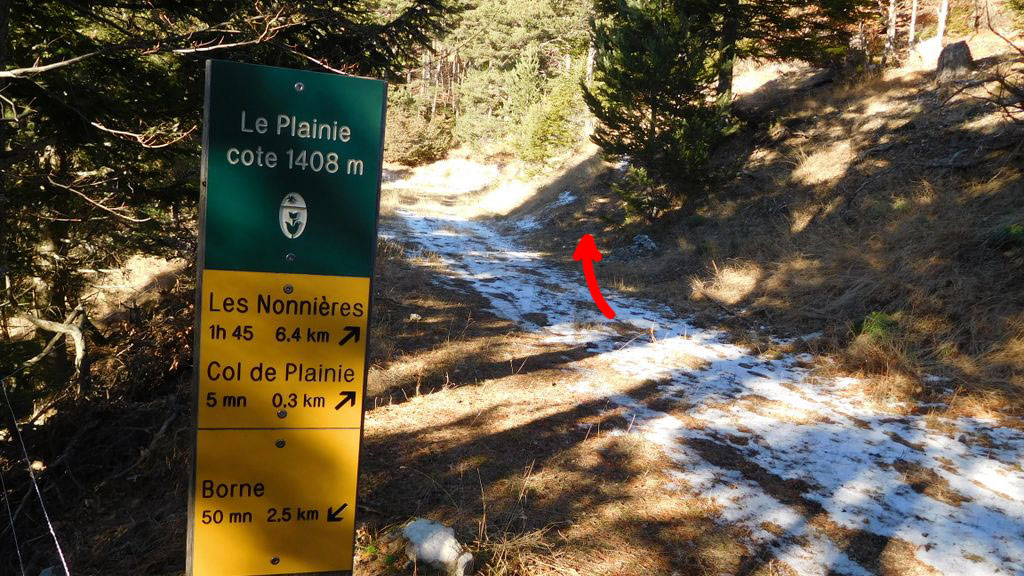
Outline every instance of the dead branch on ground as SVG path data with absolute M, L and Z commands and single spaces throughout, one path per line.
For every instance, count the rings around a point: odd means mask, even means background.
M 75 357 L 74 361 L 75 371 L 71 381 L 76 383 L 78 393 L 81 393 L 81 385 L 88 377 L 87 370 L 83 370 L 86 351 L 85 337 L 81 327 L 82 325 L 81 316 L 84 316 L 84 310 L 81 305 L 75 308 L 77 313 L 73 313 L 75 320 L 65 323 L 58 322 L 42 319 L 29 314 L 25 315 L 26 320 L 38 328 L 50 332 L 58 333 L 57 337 L 70 336 L 75 344 Z M 39 359 L 33 359 L 36 363 Z

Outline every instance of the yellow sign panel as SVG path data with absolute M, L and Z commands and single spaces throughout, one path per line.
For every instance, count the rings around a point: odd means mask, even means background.
M 202 308 L 198 374 L 199 382 L 198 428 L 256 428 L 277 427 L 300 428 L 359 428 L 361 416 L 369 290 L 369 278 L 210 270 L 202 272 Z
M 352 569 L 354 520 L 359 438 L 360 430 L 200 430 L 197 437 L 193 573 L 197 575 L 236 576 L 315 573 Z
M 355 498 L 364 384 L 369 278 L 237 271 L 205 270 L 202 275 L 198 373 L 198 416 L 192 523 L 192 575 L 197 576 L 233 576 L 338 572 L 352 569 Z

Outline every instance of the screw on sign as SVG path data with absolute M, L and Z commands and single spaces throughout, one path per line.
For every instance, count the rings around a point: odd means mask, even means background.
M 195 382 L 195 455 L 189 507 L 188 573 L 193 576 L 268 574 L 349 574 L 353 563 L 355 508 L 367 365 L 366 346 L 380 186 L 386 85 L 379 80 L 219 61 L 208 62 L 201 205 L 203 211 L 198 270 Z

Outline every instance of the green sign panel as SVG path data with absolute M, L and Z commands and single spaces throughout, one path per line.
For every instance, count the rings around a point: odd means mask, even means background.
M 207 187 L 218 192 L 208 195 L 206 207 L 205 267 L 209 269 L 359 276 L 369 277 L 374 253 L 386 87 L 383 81 L 281 68 L 211 60 L 208 77 L 207 146 Z
M 190 576 L 321 575 L 348 574 L 352 571 L 358 470 L 367 367 L 366 350 L 381 171 L 386 84 L 378 80 L 211 60 L 207 70 L 194 373 L 196 434 L 190 499 L 187 571 Z

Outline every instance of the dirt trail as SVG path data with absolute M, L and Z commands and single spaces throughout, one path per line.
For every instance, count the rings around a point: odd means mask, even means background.
M 1024 574 L 1024 432 L 992 421 L 906 414 L 928 409 L 885 408 L 857 394 L 854 379 L 815 377 L 809 355 L 769 359 L 730 343 L 723 332 L 698 328 L 663 306 L 603 290 L 618 317 L 605 321 L 590 299 L 581 277 L 565 271 L 569 254 L 543 255 L 515 243 L 524 224 L 464 218 L 455 195 L 437 191 L 458 189 L 459 171 L 454 171 L 450 187 L 440 183 L 430 192 L 432 208 L 400 208 L 383 233 L 439 255 L 452 276 L 466 282 L 487 299 L 493 312 L 554 347 L 566 345 L 587 349 L 586 358 L 565 362 L 566 376 L 551 392 L 609 400 L 609 409 L 626 410 L 629 431 L 661 446 L 673 463 L 664 492 L 712 498 L 721 508 L 720 521 L 746 530 L 750 548 L 767 551 L 799 574 L 941 574 L 956 575 Z M 389 187 L 415 197 L 420 183 L 412 177 L 390 181 Z M 482 189 L 500 187 L 498 171 L 480 172 L 493 175 L 481 183 Z M 579 200 L 568 191 L 554 202 L 571 203 Z M 543 221 L 529 221 L 526 227 L 543 227 Z

